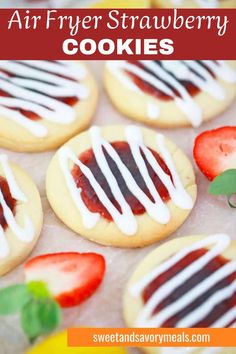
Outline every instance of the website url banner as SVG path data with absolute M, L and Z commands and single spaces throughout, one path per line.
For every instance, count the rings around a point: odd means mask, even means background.
M 218 329 L 210 328 L 170 329 L 164 329 L 118 328 L 72 328 L 68 330 L 68 346 L 73 347 L 104 347 L 109 346 L 138 347 L 186 347 L 236 347 L 236 328 L 230 328 Z

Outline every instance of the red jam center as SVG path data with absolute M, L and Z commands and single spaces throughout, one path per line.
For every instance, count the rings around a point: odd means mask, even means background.
M 3 195 L 4 199 L 6 203 L 13 213 L 14 214 L 15 212 L 16 200 L 12 198 L 8 184 L 6 180 L 6 179 L 1 176 L 0 177 L 0 189 Z M 0 203 L 0 224 L 3 228 L 4 230 L 7 226 L 7 224 L 4 215 L 2 206 Z
M 131 77 L 131 78 L 135 84 L 139 89 L 145 93 L 155 97 L 155 98 L 160 99 L 166 101 L 173 100 L 173 97 L 169 96 L 149 83 L 141 79 L 141 78 L 134 74 L 128 71 L 125 72 Z M 189 81 L 179 80 L 176 77 L 175 79 L 185 87 L 190 95 L 193 96 L 197 95 L 200 92 L 199 88 Z M 156 76 L 151 72 L 143 65 L 140 62 L 136 61 L 128 61 L 128 62 L 141 68 L 152 75 Z M 170 85 L 161 79 L 162 78 L 157 77 L 159 80 L 163 82 L 172 89 L 176 95 L 180 97 L 179 93 L 172 87 L 169 86 Z M 214 74 L 206 67 L 202 64 L 201 65 L 205 67 L 203 68 L 206 69 L 214 78 Z
M 180 298 L 213 273 L 229 262 L 230 261 L 221 256 L 217 256 L 203 268 L 186 282 L 185 282 L 175 290 L 164 300 L 157 306 L 153 314 L 156 314 L 164 308 Z M 200 250 L 192 252 L 185 257 L 168 270 L 152 281 L 145 289 L 142 295 L 145 304 L 159 288 L 162 285 L 172 278 L 182 270 L 200 257 L 207 253 L 207 249 L 200 249 Z M 163 323 L 162 327 L 170 328 L 171 327 L 175 327 L 178 321 L 200 306 L 204 302 L 218 291 L 232 283 L 236 278 L 236 271 L 229 276 L 220 281 L 201 296 L 199 296 L 196 300 L 174 316 Z M 205 328 L 210 327 L 213 323 L 230 309 L 236 306 L 236 292 L 231 298 L 225 300 L 215 307 L 212 311 L 206 318 L 195 325 L 196 328 Z M 236 318 L 228 325 L 228 327 L 235 322 Z
M 31 120 L 39 120 L 43 118 L 44 117 L 41 117 L 34 112 L 18 108 L 19 107 L 10 107 L 11 110 L 14 110 L 19 112 L 26 117 Z M 80 100 L 76 97 L 55 97 L 48 95 L 47 94 L 48 97 L 53 98 L 56 100 L 64 103 L 71 106 L 73 106 Z M 10 97 L 14 98 L 13 96 L 3 90 L 0 90 L 0 96 L 3 97 Z M 4 73 L 11 77 L 17 77 L 13 74 L 5 70 L 0 70 L 0 72 Z M 75 81 L 70 78 L 68 78 L 64 76 L 58 74 L 57 76 L 68 79 L 68 80 Z M 22 79 L 27 79 L 27 77 L 25 77 L 21 76 Z M 46 93 L 44 93 L 42 94 L 46 96 Z M 28 87 L 27 90 L 30 90 Z M 25 64 L 25 66 L 29 66 L 27 65 Z M 54 72 L 53 75 L 55 75 Z
M 84 202 L 88 209 L 92 212 L 98 212 L 105 218 L 112 221 L 112 217 L 100 201 L 97 196 L 88 179 L 83 174 L 78 166 L 75 166 L 72 171 L 74 179 L 78 188 L 81 188 L 82 192 L 81 194 Z M 116 151 L 123 162 L 131 173 L 138 185 L 149 198 L 153 201 L 153 199 L 140 173 L 130 150 L 129 144 L 126 142 L 115 142 L 111 144 Z M 115 199 L 105 177 L 101 171 L 97 163 L 92 149 L 91 149 L 84 152 L 79 158 L 81 162 L 90 168 L 97 181 L 103 189 L 109 199 L 117 209 L 121 212 L 120 206 Z M 144 207 L 129 190 L 116 164 L 104 149 L 105 155 L 111 170 L 117 181 L 121 191 L 127 202 L 135 215 L 140 215 L 146 212 Z M 169 201 L 169 196 L 168 191 L 150 165 L 142 153 L 150 176 L 155 186 L 163 201 Z M 150 149 L 153 155 L 164 171 L 171 177 L 171 174 L 162 158 L 158 154 L 158 153 Z

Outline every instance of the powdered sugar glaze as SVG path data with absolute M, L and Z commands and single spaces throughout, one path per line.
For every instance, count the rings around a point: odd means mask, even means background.
M 130 294 L 136 298 L 140 297 L 145 288 L 162 273 L 169 269 L 191 252 L 204 248 L 210 247 L 207 253 L 189 265 L 157 289 L 144 306 L 138 315 L 135 326 L 140 327 L 161 327 L 164 322 L 186 307 L 207 291 L 217 283 L 221 281 L 236 271 L 236 260 L 230 261 L 206 278 L 177 300 L 161 310 L 156 314 L 152 313 L 161 301 L 167 297 L 177 288 L 186 282 L 208 263 L 216 257 L 222 254 L 230 245 L 230 239 L 228 235 L 222 234 L 215 234 L 202 239 L 189 246 L 184 248 L 153 269 L 136 283 L 132 285 L 129 289 Z M 219 290 L 210 297 L 205 299 L 205 301 L 183 318 L 178 321 L 175 327 L 180 328 L 188 328 L 192 327 L 209 315 L 212 310 L 223 301 L 233 296 L 236 291 L 236 281 L 234 280 L 225 287 Z M 216 328 L 220 328 L 227 327 L 236 317 L 236 307 L 234 306 L 227 311 L 210 326 Z M 164 348 L 160 350 L 162 354 L 171 354 L 194 353 L 197 348 Z M 220 352 L 220 348 L 206 348 L 202 350 L 201 354 L 211 354 Z M 236 323 L 234 322 L 230 327 L 235 327 Z
M 92 147 L 97 163 L 106 179 L 114 196 L 121 208 L 121 212 L 113 205 L 89 168 L 83 164 L 70 148 L 66 146 L 61 148 L 58 153 L 60 166 L 65 178 L 66 183 L 72 198 L 75 204 L 82 216 L 84 226 L 88 228 L 93 228 L 100 219 L 100 214 L 90 212 L 84 203 L 81 196 L 81 190 L 77 188 L 76 184 L 71 174 L 68 162 L 71 161 L 80 168 L 83 173 L 88 179 L 99 199 L 106 208 L 119 229 L 126 235 L 134 235 L 137 230 L 137 220 L 121 191 L 115 177 L 110 168 L 104 153 L 104 148 L 115 162 L 121 173 L 125 181 L 127 186 L 133 194 L 145 208 L 147 213 L 152 219 L 161 224 L 167 224 L 171 218 L 170 212 L 167 205 L 163 202 L 152 181 L 141 153 L 142 150 L 145 157 L 166 188 L 173 203 L 181 209 L 190 210 L 193 206 L 193 201 L 183 186 L 171 156 L 166 146 L 164 137 L 160 134 L 156 134 L 156 142 L 158 150 L 171 173 L 173 181 L 162 169 L 151 152 L 144 144 L 141 130 L 137 127 L 133 126 L 126 126 L 125 131 L 126 139 L 130 147 L 131 152 L 139 170 L 151 194 L 154 201 L 150 200 L 138 185 L 129 170 L 122 161 L 116 151 L 109 142 L 102 137 L 98 127 L 92 127 L 89 131 Z
M 34 237 L 34 227 L 32 221 L 28 215 L 24 215 L 23 226 L 20 226 L 16 220 L 11 210 L 8 206 L 0 188 L 0 205 L 2 206 L 3 212 L 4 217 L 8 226 L 8 227 L 15 236 L 18 239 L 22 242 L 27 243 L 32 241 Z M 28 201 L 26 197 L 18 185 L 15 178 L 11 168 L 8 162 L 7 156 L 3 154 L 0 154 L 0 165 L 3 171 L 4 178 L 6 178 L 12 197 L 19 203 L 24 203 Z M 10 251 L 9 246 L 4 229 L 0 226 L 0 259 L 8 256 Z
M 61 125 L 67 125 L 73 123 L 76 118 L 76 111 L 73 107 L 60 100 L 60 98 L 74 97 L 80 100 L 88 99 L 89 94 L 89 90 L 85 85 L 80 83 L 87 75 L 86 69 L 79 63 L 60 61 L 0 61 L 0 90 L 8 95 L 0 94 L 0 115 L 22 126 L 31 134 L 39 138 L 44 137 L 48 135 L 48 129 L 39 121 L 29 119 L 24 113 L 25 110 L 34 114 L 44 120 Z
M 215 61 L 207 60 L 195 61 L 191 60 L 173 61 L 150 61 L 142 60 L 137 62 L 117 61 L 108 61 L 107 68 L 126 86 L 131 90 L 142 94 L 142 91 L 127 73 L 128 72 L 150 85 L 167 96 L 173 99 L 176 104 L 193 126 L 196 127 L 202 123 L 203 117 L 203 113 L 201 108 L 194 98 L 189 92 L 182 82 L 187 81 L 203 92 L 208 94 L 216 100 L 223 101 L 226 97 L 226 91 L 217 79 L 221 80 L 225 82 L 235 84 L 236 82 L 236 71 L 227 63 L 221 60 Z M 161 110 L 154 108 L 159 105 L 150 100 L 147 105 L 147 115 L 151 120 L 158 119 Z

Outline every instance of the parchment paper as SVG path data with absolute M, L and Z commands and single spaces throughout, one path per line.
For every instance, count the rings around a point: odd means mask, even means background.
M 57 219 L 50 207 L 45 194 L 45 176 L 48 164 L 54 152 L 33 154 L 17 153 L 6 151 L 10 159 L 21 165 L 32 177 L 38 186 L 42 198 L 44 213 L 44 225 L 40 239 L 32 255 L 65 251 L 74 251 L 85 252 L 89 251 L 101 253 L 106 257 L 107 269 L 105 280 L 94 296 L 79 307 L 70 309 L 63 312 L 63 323 L 62 328 L 73 326 L 120 327 L 124 326 L 122 315 L 122 296 L 125 285 L 138 263 L 151 251 L 161 243 L 142 249 L 127 250 L 100 246 L 84 239 L 71 231 Z M 236 238 L 236 210 L 229 208 L 224 198 L 211 197 L 206 193 L 208 182 L 195 166 L 198 186 L 198 198 L 197 203 L 190 217 L 180 229 L 170 237 L 179 237 L 194 234 L 224 232 L 229 234 L 232 238 Z M 236 125 L 236 103 L 222 115 L 197 129 L 193 128 L 161 131 L 179 145 L 192 160 L 192 149 L 195 136 L 202 131 L 225 125 Z M 0 317 L 0 354 L 23 354 L 27 346 L 27 342 L 20 328 L 17 315 L 16 317 Z M 119 114 L 111 104 L 103 88 L 102 80 L 103 62 L 88 62 L 96 77 L 100 91 L 99 105 L 93 123 L 99 125 L 120 123 L 125 124 L 134 123 Z M 0 279 L 0 288 L 5 286 L 23 281 L 23 275 L 22 266 L 19 267 Z

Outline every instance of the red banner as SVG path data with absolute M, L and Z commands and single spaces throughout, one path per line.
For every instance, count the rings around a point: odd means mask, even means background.
M 46 59 L 50 60 L 69 59 L 74 60 L 81 59 L 85 60 L 124 59 L 145 60 L 165 59 L 236 59 L 235 33 L 236 9 L 221 10 L 205 9 L 184 9 L 180 10 L 172 9 L 161 10 L 157 9 L 116 9 L 112 10 L 78 9 L 49 10 L 45 9 L 30 10 L 2 9 L 0 13 L 0 38 L 1 44 L 0 59 Z

